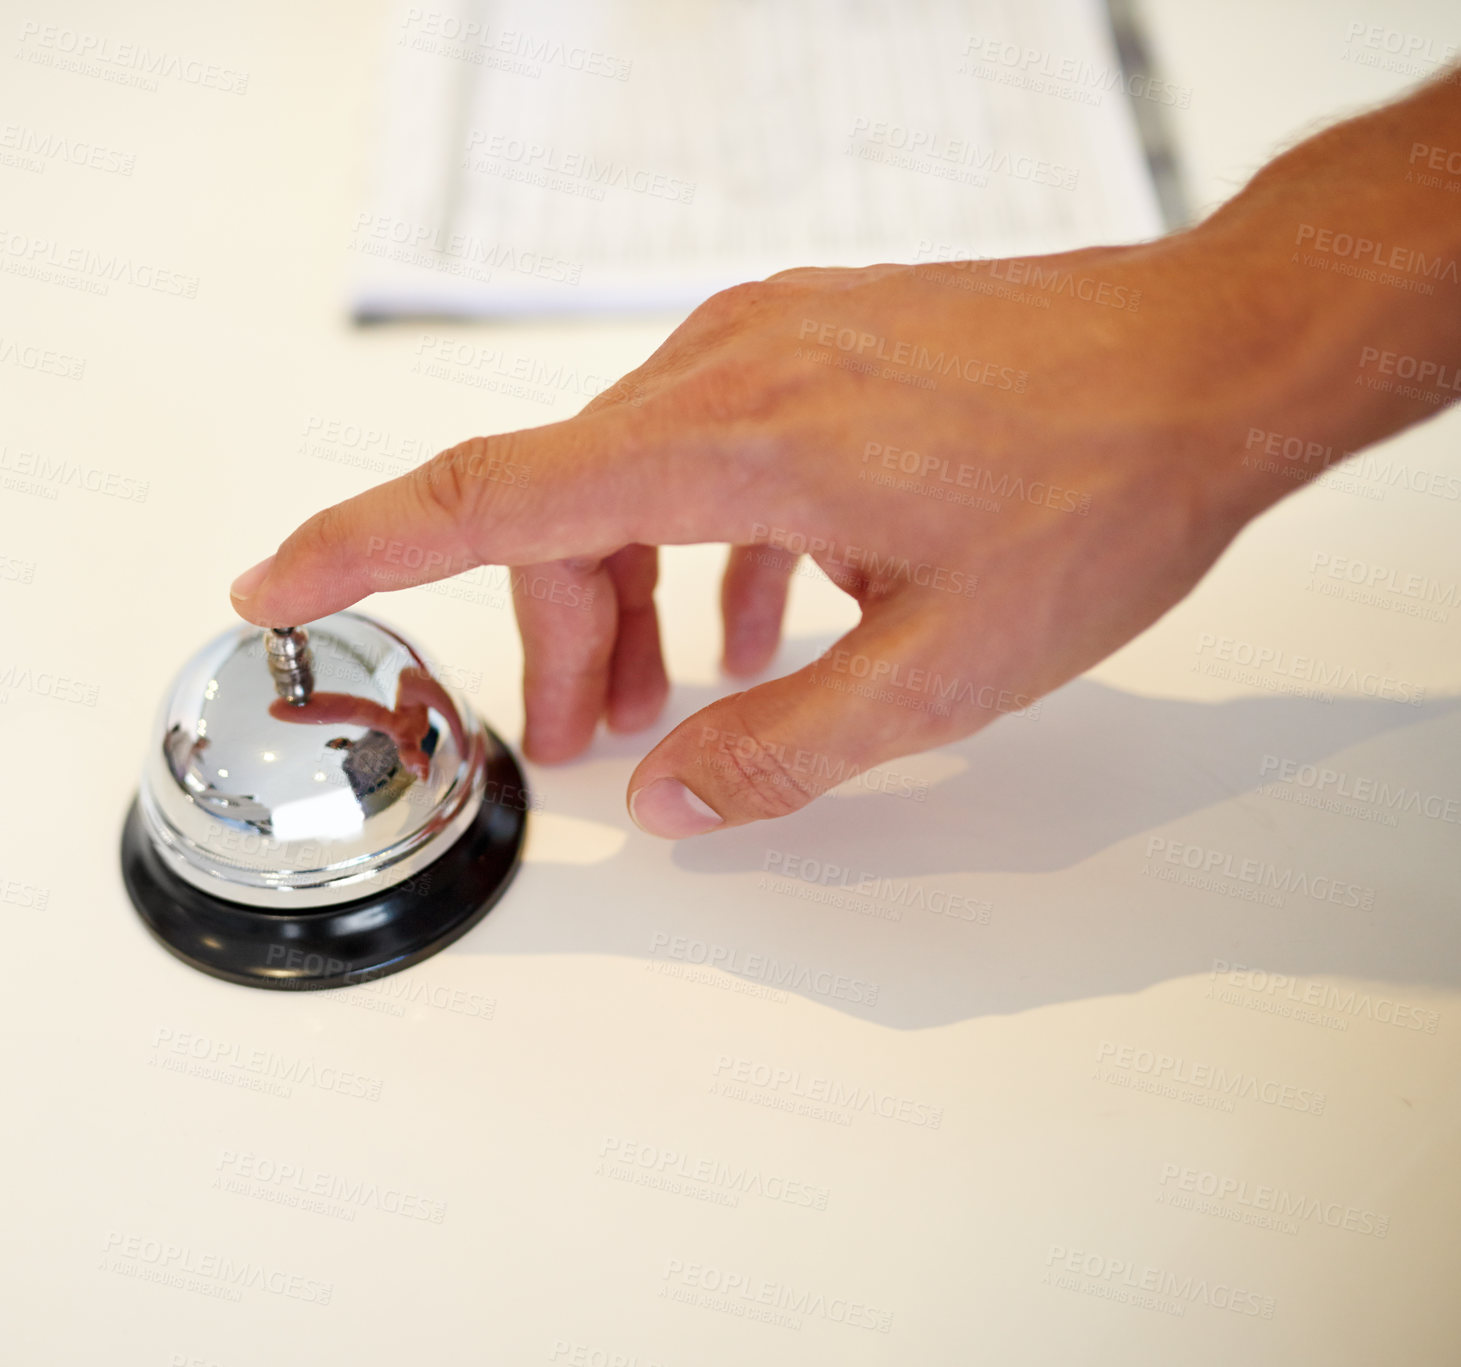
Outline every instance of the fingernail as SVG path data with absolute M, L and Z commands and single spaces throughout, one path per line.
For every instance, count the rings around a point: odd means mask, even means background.
M 670 839 L 677 839 L 703 833 L 722 825 L 724 820 L 682 783 L 672 778 L 662 778 L 636 791 L 630 796 L 629 809 L 631 817 L 640 828 L 650 834 Z
M 231 596 L 236 599 L 246 599 L 259 587 L 267 576 L 275 558 L 271 555 L 237 577 L 233 582 L 230 589 Z

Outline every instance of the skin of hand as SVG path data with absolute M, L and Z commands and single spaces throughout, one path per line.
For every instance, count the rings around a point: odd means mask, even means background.
M 970 734 L 1036 700 L 1116 650 L 1186 595 L 1249 519 L 1294 487 L 1243 460 L 1250 432 L 1280 431 L 1350 450 L 1434 411 L 1423 402 L 1364 390 L 1353 377 L 1363 345 L 1455 347 L 1456 294 L 1436 306 L 1293 264 L 1291 226 L 1324 211 L 1324 174 L 1332 171 L 1342 201 L 1346 165 L 1369 146 L 1401 148 L 1414 129 L 1391 108 L 1296 148 L 1205 224 L 1152 243 L 1023 260 L 794 270 L 713 296 L 648 361 L 571 420 L 461 443 L 409 474 L 315 515 L 233 587 L 235 609 L 261 626 L 306 623 L 377 591 L 432 581 L 486 562 L 511 566 L 525 655 L 526 755 L 559 762 L 583 752 L 601 720 L 622 733 L 652 725 L 669 691 L 653 600 L 659 545 L 722 541 L 732 547 L 722 589 L 727 673 L 758 674 L 776 652 L 790 573 L 803 549 L 861 606 L 861 622 L 819 659 L 788 675 L 724 697 L 674 728 L 629 779 L 630 815 L 649 832 L 675 838 L 791 813 L 857 771 Z
M 412 667 L 400 671 L 394 708 L 389 709 L 369 699 L 345 693 L 315 692 L 302 705 L 281 698 L 271 701 L 268 711 L 274 719 L 293 724 L 335 725 L 341 723 L 378 730 L 391 737 L 402 763 L 424 782 L 429 777 L 431 758 L 422 746 L 430 728 L 429 709 L 434 708 L 450 725 L 458 756 L 467 754 L 469 744 L 456 710 L 440 684 L 422 669 Z

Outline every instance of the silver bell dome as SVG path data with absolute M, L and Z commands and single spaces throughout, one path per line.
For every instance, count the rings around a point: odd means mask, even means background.
M 501 747 L 474 712 L 441 683 L 415 648 L 397 633 L 361 614 L 343 611 L 298 630 L 271 631 L 241 624 L 214 639 L 183 668 L 163 705 L 141 783 L 140 807 L 147 834 L 164 865 L 194 887 L 221 899 L 276 911 L 330 907 L 402 884 L 439 857 L 473 822 L 483 804 L 486 768 Z

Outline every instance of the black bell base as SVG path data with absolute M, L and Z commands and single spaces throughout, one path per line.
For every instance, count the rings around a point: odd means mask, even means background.
M 397 972 L 429 957 L 469 931 L 495 904 L 517 871 L 525 833 L 528 799 L 520 768 L 504 746 L 487 771 L 487 794 L 477 818 L 434 863 L 401 884 L 353 901 L 315 910 L 279 913 L 217 898 L 184 881 L 161 860 L 148 836 L 137 799 L 132 802 L 123 831 L 121 857 L 124 885 L 149 932 L 176 957 L 207 974 L 249 987 L 298 991 L 348 986 Z

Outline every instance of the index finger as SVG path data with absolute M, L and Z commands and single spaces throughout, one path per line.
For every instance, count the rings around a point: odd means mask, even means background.
M 715 496 L 713 470 L 721 463 L 693 457 L 725 453 L 726 438 L 703 432 L 672 431 L 650 409 L 621 408 L 586 414 L 542 427 L 464 441 L 416 469 L 315 514 L 286 538 L 274 555 L 239 577 L 231 591 L 236 612 L 261 626 L 291 625 L 312 621 L 349 606 L 370 593 L 432 582 L 483 564 L 531 564 L 579 556 L 602 557 L 630 542 L 660 544 L 733 539 L 740 533 L 732 499 Z

